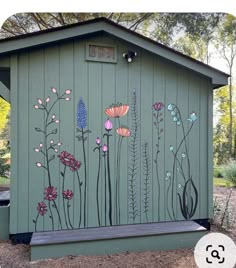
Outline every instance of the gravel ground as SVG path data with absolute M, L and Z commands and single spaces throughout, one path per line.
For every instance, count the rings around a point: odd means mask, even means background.
M 138 253 L 134 253 L 128 252 L 120 254 L 107 255 L 103 256 L 69 256 L 62 258 L 33 262 L 29 262 L 30 252 L 29 246 L 21 245 L 13 245 L 8 241 L 0 241 L 0 267 L 2 268 L 41 267 L 45 268 L 54 267 L 59 268 L 66 267 L 70 268 L 74 267 L 79 268 L 95 268 L 99 267 L 110 268 L 116 267 L 123 268 L 160 268 L 171 268 L 186 267 L 190 268 L 197 267 L 195 264 L 193 254 L 193 249 L 176 250 L 168 251 L 150 251 Z M 219 187 L 215 187 L 215 195 L 223 208 L 230 190 L 229 188 Z M 230 208 L 233 212 L 236 219 L 236 189 L 233 189 L 232 196 L 230 203 Z M 230 231 L 231 232 L 220 231 L 225 233 L 233 238 L 236 243 L 236 226 L 234 222 Z M 218 226 L 213 226 L 211 231 L 219 231 Z

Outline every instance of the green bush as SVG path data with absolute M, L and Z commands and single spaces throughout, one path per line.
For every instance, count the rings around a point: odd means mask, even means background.
M 225 179 L 229 180 L 233 185 L 234 186 L 236 186 L 236 161 L 232 161 L 230 162 L 226 165 L 224 169 Z
M 215 166 L 213 172 L 215 178 L 223 178 L 224 176 L 224 168 L 221 166 Z
M 8 153 L 8 149 L 7 148 L 5 149 L 0 149 L 0 176 L 3 177 L 7 177 L 7 175 L 9 172 L 10 166 L 6 158 L 3 157 Z

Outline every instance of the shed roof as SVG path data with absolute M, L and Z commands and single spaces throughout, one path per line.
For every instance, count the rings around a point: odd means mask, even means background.
M 0 55 L 8 54 L 18 50 L 43 45 L 50 43 L 68 39 L 71 39 L 89 34 L 104 32 L 129 42 L 171 61 L 181 65 L 189 69 L 197 72 L 212 79 L 213 88 L 216 88 L 227 84 L 229 75 L 221 71 L 201 62 L 179 52 L 153 40 L 133 31 L 132 31 L 105 18 L 98 18 L 92 20 L 45 30 L 8 38 L 0 40 Z

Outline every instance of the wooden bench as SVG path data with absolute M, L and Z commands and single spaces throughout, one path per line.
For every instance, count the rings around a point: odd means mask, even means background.
M 193 221 L 177 221 L 175 222 L 168 222 L 141 224 L 115 226 L 107 227 L 99 227 L 84 229 L 41 232 L 33 233 L 30 245 L 31 245 L 31 258 L 34 259 L 54 257 L 58 257 L 68 255 L 80 255 L 103 254 L 108 254 L 129 251 L 136 251 L 151 250 L 193 247 L 199 238 L 206 233 L 206 229 Z

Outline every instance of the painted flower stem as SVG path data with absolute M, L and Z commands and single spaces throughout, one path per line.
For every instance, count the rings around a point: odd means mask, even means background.
M 99 184 L 100 178 L 101 162 L 101 146 L 99 145 L 96 147 L 95 147 L 93 151 L 98 150 L 98 171 L 97 175 L 96 192 L 96 199 L 97 207 L 97 211 L 98 223 L 100 227 L 101 225 L 100 213 L 99 198 Z
M 64 165 L 64 169 L 63 173 L 61 173 L 63 181 L 62 182 L 62 192 L 64 192 L 65 188 L 65 179 L 66 165 Z M 64 196 L 63 199 L 63 207 L 65 222 L 67 229 L 69 229 L 69 228 L 66 215 L 65 200 Z
M 70 215 L 70 211 L 69 213 L 70 209 L 69 210 L 70 207 L 69 200 L 67 200 L 67 209 L 68 221 L 71 228 L 71 229 L 75 229 L 74 228 L 71 222 Z
M 82 138 L 83 155 L 84 163 L 84 176 L 85 174 L 84 183 L 84 226 L 86 229 L 87 225 L 86 220 L 87 202 L 87 170 L 86 159 L 85 142 L 85 132 L 83 128 L 82 128 L 81 132 Z
M 104 159 L 104 180 L 105 196 L 105 227 L 107 224 L 107 174 L 106 159 L 106 155 L 105 151 L 103 155 Z
M 54 231 L 54 221 L 52 212 L 51 205 L 50 201 L 48 201 L 48 205 L 50 214 L 49 218 L 50 216 L 52 223 L 52 231 Z
M 81 183 L 78 171 L 77 169 L 76 172 L 78 181 L 79 193 L 80 198 L 79 213 L 79 223 L 78 225 L 80 229 L 81 223 L 81 218 L 82 206 L 82 202 L 81 187 L 82 183 Z
M 120 165 L 121 151 L 121 147 L 123 139 L 123 136 L 119 136 L 118 144 L 117 159 L 117 168 L 116 173 L 117 171 L 116 182 L 116 192 L 115 190 L 116 196 L 115 195 L 116 202 L 116 223 L 119 224 L 120 224 Z
M 156 172 L 157 184 L 157 194 L 158 202 L 157 200 L 158 216 L 158 221 L 160 221 L 160 184 L 159 173 L 158 162 L 158 158 L 160 150 L 160 133 L 161 135 L 160 128 L 159 111 L 157 111 L 155 118 L 156 119 L 155 124 L 157 132 L 157 137 L 156 152 L 154 161 L 155 165 Z
M 39 216 L 40 213 L 38 211 L 38 213 L 35 220 L 32 221 L 35 223 L 35 232 L 37 232 L 37 223 Z
M 55 208 L 58 215 L 58 218 L 61 230 L 62 230 L 62 224 L 60 214 L 58 210 L 58 208 L 56 204 L 55 200 L 53 200 L 53 207 Z
M 108 182 L 108 187 L 109 203 L 109 222 L 112 227 L 112 197 L 111 186 L 111 182 L 110 165 L 110 152 L 109 154 L 110 149 L 109 138 L 111 135 L 110 136 L 109 131 L 106 132 L 109 132 L 105 134 L 107 138 L 107 144 L 108 148 L 107 155 L 107 166 Z

